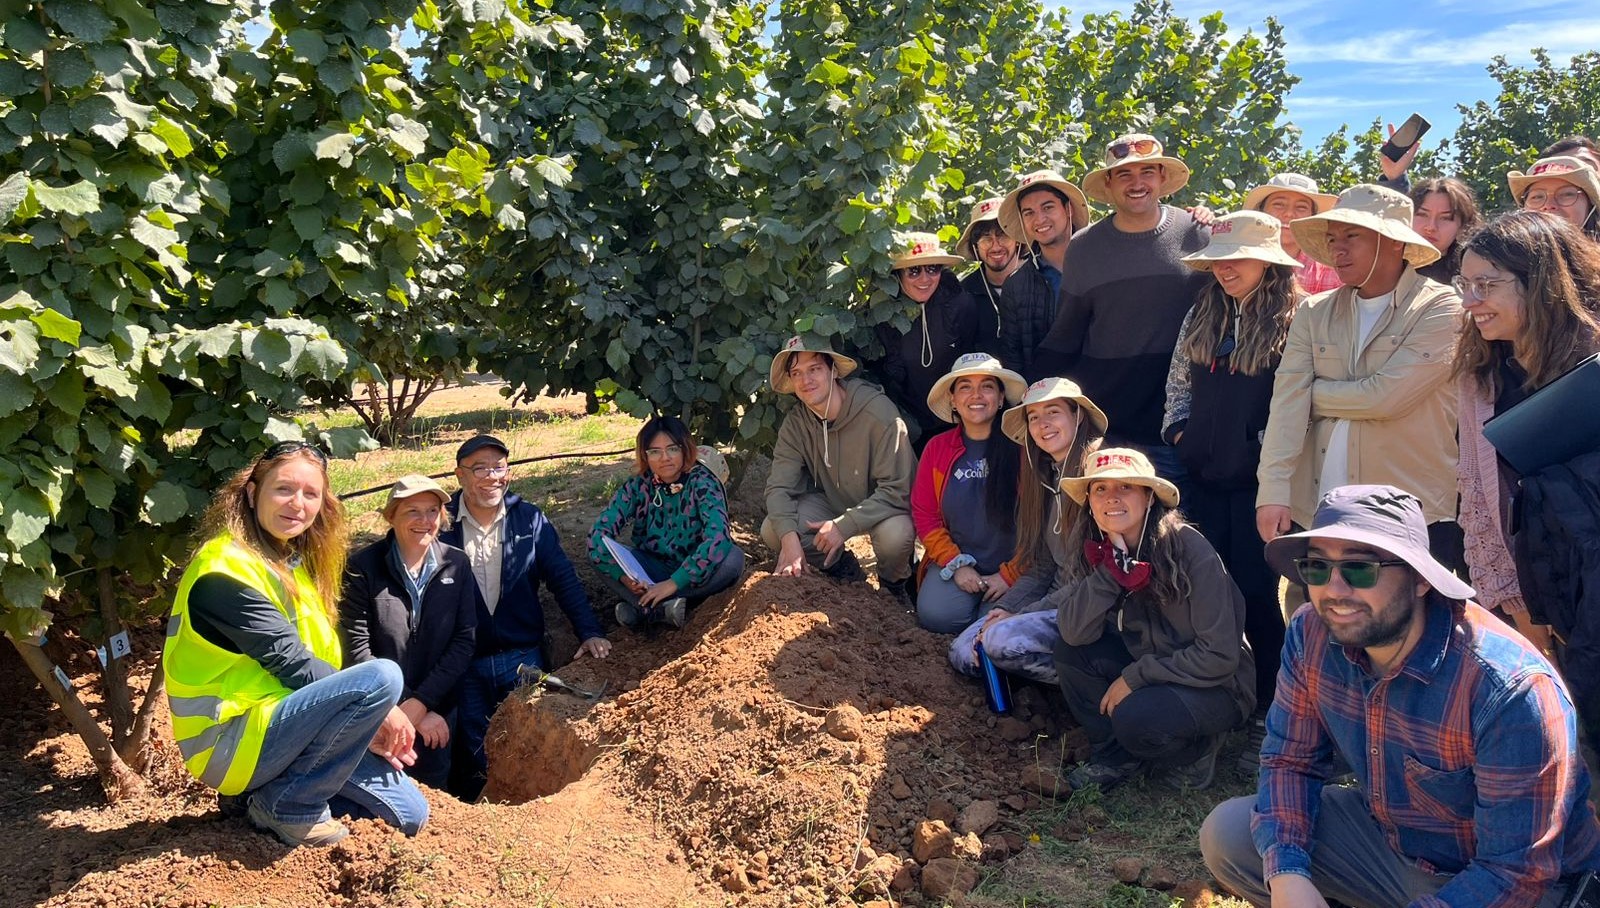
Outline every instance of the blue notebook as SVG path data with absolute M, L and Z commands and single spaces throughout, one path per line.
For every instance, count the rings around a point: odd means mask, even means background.
M 1600 450 L 1600 353 L 1585 359 L 1520 403 L 1486 422 L 1483 431 L 1486 438 L 1520 475 L 1529 476 L 1583 454 Z

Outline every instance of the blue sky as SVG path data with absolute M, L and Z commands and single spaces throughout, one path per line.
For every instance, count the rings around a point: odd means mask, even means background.
M 1285 29 L 1289 70 L 1302 79 L 1288 97 L 1289 119 L 1302 129 L 1307 146 L 1345 122 L 1358 133 L 1379 116 L 1397 126 L 1414 110 L 1433 123 L 1424 147 L 1452 134 L 1460 120 L 1455 104 L 1494 99 L 1498 85 L 1485 71 L 1493 55 L 1505 55 L 1513 64 L 1529 64 L 1531 47 L 1544 47 L 1559 66 L 1579 52 L 1600 48 L 1600 15 L 1593 0 L 1524 0 L 1496 3 L 1466 0 L 1409 3 L 1395 0 L 1173 0 L 1176 13 L 1193 19 L 1221 9 L 1231 30 L 1262 29 L 1266 16 L 1275 16 Z M 1077 20 L 1085 13 L 1127 9 L 1131 4 L 1089 0 L 1063 3 Z

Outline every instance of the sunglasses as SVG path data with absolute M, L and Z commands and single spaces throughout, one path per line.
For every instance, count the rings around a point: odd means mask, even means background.
M 310 451 L 325 467 L 328 462 L 328 456 L 320 448 L 309 442 L 298 440 L 277 442 L 266 450 L 262 456 L 262 460 L 273 460 L 284 456 L 302 451 Z
M 1360 559 L 1336 560 L 1313 557 L 1294 558 L 1294 564 L 1302 582 L 1309 586 L 1325 586 L 1331 581 L 1333 570 L 1337 568 L 1345 583 L 1354 589 L 1369 589 L 1377 585 L 1382 567 L 1407 565 L 1406 561 L 1398 560 Z
M 1130 141 L 1118 142 L 1108 146 L 1106 153 L 1106 162 L 1120 161 L 1135 153 L 1141 156 L 1148 156 L 1161 150 L 1161 144 L 1155 139 L 1139 139 Z
M 944 270 L 944 265 L 934 264 L 932 265 L 924 265 L 912 266 L 902 269 L 903 274 L 910 278 L 917 278 L 924 274 L 933 275 L 938 275 Z

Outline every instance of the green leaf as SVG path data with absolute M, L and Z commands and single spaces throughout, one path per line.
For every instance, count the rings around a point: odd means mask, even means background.
M 4 514 L 0 516 L 0 525 L 4 526 L 6 539 L 14 546 L 20 549 L 41 537 L 49 523 L 50 511 L 44 495 L 34 488 L 25 487 L 14 491 L 6 497 Z
M 116 110 L 109 98 L 102 95 L 85 99 L 70 110 L 70 119 L 75 129 L 81 133 L 98 137 L 115 148 L 128 138 L 130 132 L 127 122 Z
M 386 121 L 389 127 L 388 135 L 396 145 L 413 156 L 420 156 L 427 150 L 428 128 L 420 123 L 396 113 L 389 115 Z
M 816 82 L 830 86 L 837 86 L 850 79 L 850 72 L 847 68 L 832 60 L 825 59 L 818 63 L 808 74 L 806 78 L 806 82 Z
M 30 181 L 24 172 L 16 172 L 7 177 L 0 185 L 0 226 L 9 223 L 15 215 L 18 209 L 27 198 L 30 187 Z
M 319 159 L 343 159 L 348 157 L 350 149 L 356 144 L 356 136 L 346 131 L 334 131 L 325 129 L 321 135 L 312 137 L 314 156 Z
M 37 325 L 41 335 L 75 346 L 78 345 L 81 332 L 81 324 L 53 309 L 43 308 L 29 317 Z
M 324 61 L 327 57 L 329 50 L 328 44 L 321 34 L 310 29 L 301 28 L 290 31 L 286 36 L 286 41 L 296 57 L 305 61 L 314 66 Z
M 83 490 L 87 499 L 92 507 L 99 509 L 109 508 L 114 500 L 116 488 L 115 481 L 100 469 L 90 466 L 85 466 L 74 470 L 74 478 Z
M 193 145 L 187 133 L 180 125 L 165 117 L 160 117 L 150 126 L 150 131 L 164 142 L 175 156 L 181 158 L 187 157 L 193 151 Z
M 100 199 L 96 187 L 86 179 L 63 187 L 55 187 L 39 181 L 32 181 L 33 196 L 45 210 L 72 215 L 85 215 L 100 209 Z
M 0 321 L 0 368 L 16 375 L 26 375 L 33 367 L 40 354 L 39 327 L 29 319 L 16 318 Z
M 180 241 L 178 232 L 152 223 L 141 215 L 130 222 L 130 235 L 150 250 L 163 253 Z
M 152 487 L 143 500 L 143 518 L 150 523 L 158 525 L 172 523 L 185 515 L 188 510 L 188 501 L 183 488 L 170 482 L 163 480 Z
M 81 0 L 54 0 L 44 4 L 45 12 L 64 30 L 76 38 L 87 43 L 99 43 L 110 37 L 116 24 L 94 4 Z
M 569 165 L 564 165 L 560 160 L 547 157 L 539 157 L 534 164 L 534 171 L 551 186 L 560 187 L 567 187 L 572 181 L 572 172 Z

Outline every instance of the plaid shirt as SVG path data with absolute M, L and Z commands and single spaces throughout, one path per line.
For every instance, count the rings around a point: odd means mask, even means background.
M 1335 644 L 1311 605 L 1303 606 L 1290 622 L 1275 699 L 1269 712 L 1253 831 L 1267 879 L 1284 872 L 1310 876 L 1312 828 L 1335 748 L 1348 761 L 1391 848 L 1430 872 L 1455 875 L 1437 894 L 1412 901 L 1417 908 L 1534 906 L 1557 878 L 1600 866 L 1600 827 L 1587 800 L 1591 781 L 1578 753 L 1574 713 L 1565 687 L 1552 667 L 1517 633 L 1475 603 L 1449 602 L 1430 592 L 1423 636 L 1400 667 L 1381 679 L 1368 674 L 1364 651 Z

